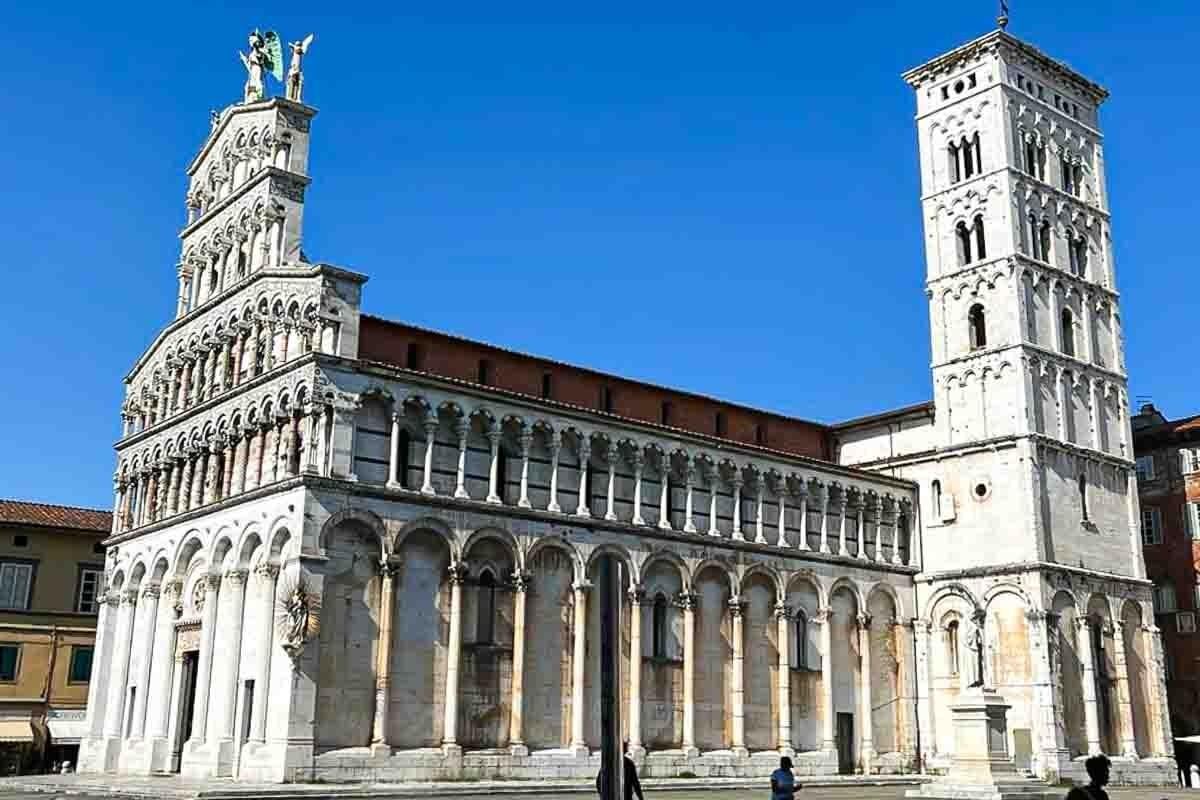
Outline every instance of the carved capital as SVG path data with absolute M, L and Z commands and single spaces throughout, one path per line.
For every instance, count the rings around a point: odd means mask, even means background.
M 793 614 L 792 610 L 784 603 L 777 603 L 774 608 L 774 614 L 777 619 L 788 619 L 792 618 Z
M 171 579 L 162 584 L 161 592 L 164 597 L 171 600 L 177 599 L 182 594 L 183 582 L 179 579 Z
M 225 573 L 224 579 L 228 581 L 235 586 L 244 584 L 248 576 L 248 571 L 244 569 L 231 569 Z
M 279 565 L 267 562 L 263 562 L 255 567 L 254 574 L 261 578 L 268 580 L 275 580 L 279 572 Z
M 734 595 L 729 598 L 728 602 L 730 613 L 732 618 L 741 618 L 747 605 L 745 600 L 739 595 Z
M 453 585 L 460 585 L 465 583 L 468 573 L 468 567 L 466 563 L 462 561 L 455 561 L 448 566 L 447 571 L 448 581 Z
M 697 607 L 698 601 L 698 596 L 690 592 L 682 591 L 676 595 L 674 601 L 676 606 L 685 611 L 692 611 Z
M 869 629 L 871 624 L 872 619 L 870 615 L 863 613 L 859 613 L 856 618 L 858 624 L 861 629 Z
M 522 570 L 514 570 L 510 579 L 510 584 L 515 592 L 523 593 L 529 590 L 532 584 L 532 573 Z
M 629 588 L 627 592 L 629 602 L 632 607 L 639 607 L 645 603 L 646 599 L 646 594 L 645 590 L 642 586 L 638 585 Z

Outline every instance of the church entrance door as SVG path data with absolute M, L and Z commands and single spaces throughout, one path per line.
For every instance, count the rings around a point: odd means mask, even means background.
M 176 738 L 172 745 L 173 757 L 171 763 L 172 771 L 179 772 L 181 767 L 181 756 L 183 745 L 191 736 L 196 695 L 196 678 L 199 650 L 190 650 L 183 653 L 181 668 L 179 713 Z
M 837 732 L 838 774 L 853 774 L 855 766 L 853 755 L 854 729 L 854 715 L 850 713 L 838 713 L 836 718 Z

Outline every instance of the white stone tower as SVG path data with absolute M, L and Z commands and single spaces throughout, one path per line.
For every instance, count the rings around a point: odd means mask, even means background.
M 1079 758 L 1099 751 L 1134 761 L 1171 752 L 1158 647 L 1142 560 L 1118 302 L 1115 285 L 1098 110 L 1108 94 L 1103 88 L 1000 29 L 905 73 L 916 94 L 932 358 L 934 403 L 839 426 L 840 460 L 891 472 L 920 482 L 924 574 L 918 580 L 918 663 L 924 755 L 936 768 L 954 749 L 948 706 L 976 677 L 1012 702 L 1009 748 L 1020 767 L 1048 776 L 1080 772 Z

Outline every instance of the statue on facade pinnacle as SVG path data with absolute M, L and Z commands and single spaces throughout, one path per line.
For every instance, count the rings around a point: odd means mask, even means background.
M 239 56 L 248 73 L 247 80 L 244 89 L 244 103 L 256 102 L 265 98 L 265 74 L 269 72 L 279 81 L 283 81 L 282 64 L 282 49 L 280 39 L 274 31 L 261 32 L 256 29 L 248 37 L 250 51 L 247 55 L 239 52 Z
M 289 43 L 292 55 L 287 77 L 286 90 L 287 99 L 297 102 L 301 102 L 302 98 L 303 79 L 302 68 L 302 59 L 313 42 L 314 34 L 309 33 L 303 40 Z

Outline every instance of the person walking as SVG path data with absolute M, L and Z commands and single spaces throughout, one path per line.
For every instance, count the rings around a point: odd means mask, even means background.
M 638 800 L 644 800 L 644 796 L 641 788 L 635 763 L 628 754 L 628 743 L 624 741 L 622 746 L 623 760 L 623 786 L 624 800 L 632 800 L 635 792 Z M 596 789 L 602 800 L 608 797 L 605 773 L 602 768 L 596 779 Z
M 770 780 L 771 784 L 772 800 L 792 800 L 793 796 L 802 788 L 800 784 L 796 783 L 793 772 L 793 763 L 789 757 L 785 756 L 780 758 L 780 767 L 771 774 Z
M 1086 759 L 1085 768 L 1091 780 L 1086 786 L 1072 788 L 1066 796 L 1066 800 L 1109 800 L 1109 796 L 1103 787 L 1109 784 L 1111 763 L 1105 755 L 1098 755 Z

